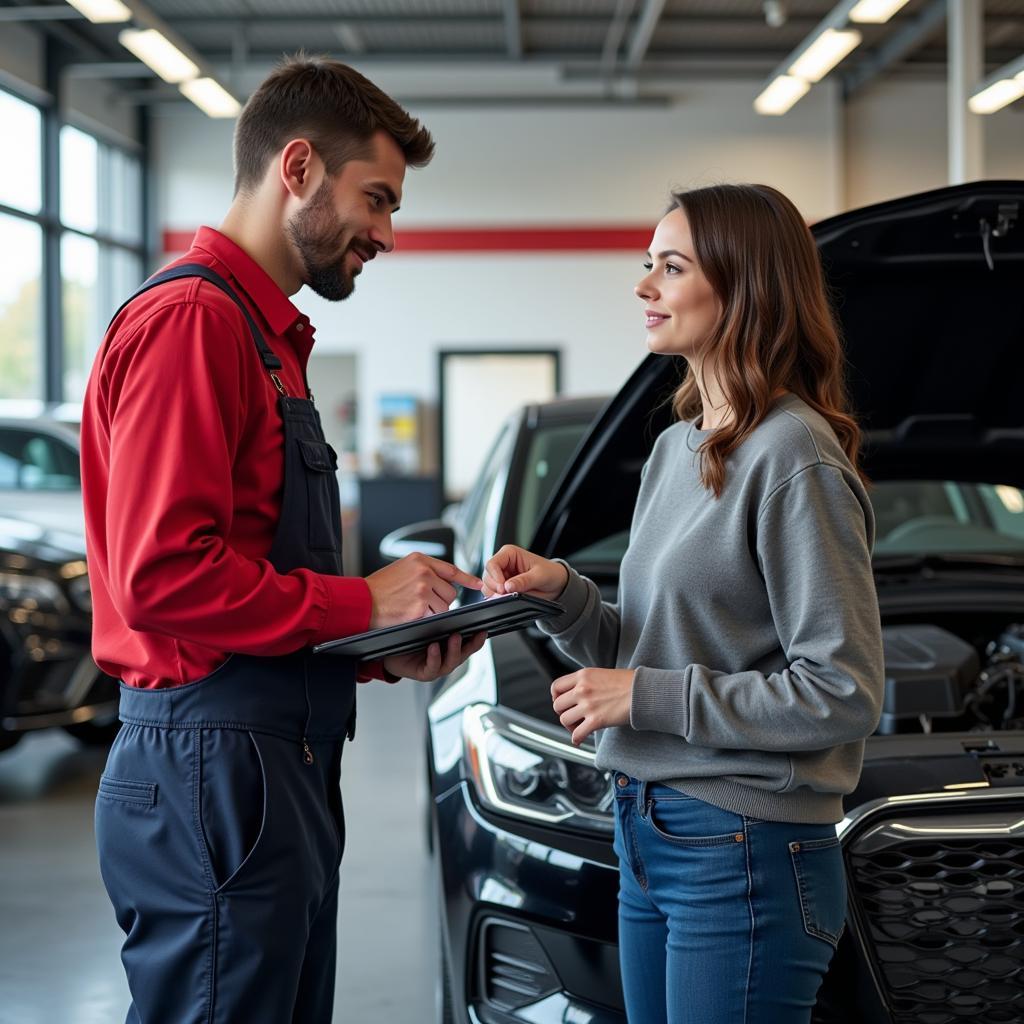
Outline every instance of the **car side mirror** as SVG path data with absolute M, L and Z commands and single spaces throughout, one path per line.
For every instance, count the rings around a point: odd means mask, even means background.
M 378 549 L 382 558 L 393 561 L 415 552 L 419 552 L 449 562 L 454 562 L 455 533 L 450 525 L 440 520 L 429 520 L 406 525 L 387 534 L 380 542 Z

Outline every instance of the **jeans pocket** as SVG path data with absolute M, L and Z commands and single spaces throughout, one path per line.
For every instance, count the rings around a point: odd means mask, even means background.
M 216 892 L 221 892 L 237 881 L 244 867 L 251 862 L 266 831 L 268 796 L 263 759 L 255 737 L 251 732 L 227 729 L 204 730 L 199 731 L 200 761 L 199 804 L 197 810 L 197 819 L 212 886 Z
M 677 797 L 659 797 L 651 800 L 647 817 L 652 830 L 661 838 L 675 845 L 696 848 L 734 846 L 744 841 L 741 818 L 695 798 L 681 795 Z M 741 826 L 728 832 L 718 831 L 734 825 Z
M 793 841 L 788 844 L 796 882 L 804 928 L 807 934 L 823 940 L 836 947 L 844 929 L 846 912 L 846 883 L 841 850 L 838 837 L 803 841 Z

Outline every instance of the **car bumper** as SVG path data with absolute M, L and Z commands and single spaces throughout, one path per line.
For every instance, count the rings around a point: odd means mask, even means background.
M 615 939 L 618 880 L 610 840 L 588 840 L 553 832 L 548 843 L 540 832 L 486 818 L 475 805 L 464 782 L 436 801 L 443 926 L 456 1020 L 493 1024 L 545 1024 L 569 1020 L 598 1024 L 625 1024 Z

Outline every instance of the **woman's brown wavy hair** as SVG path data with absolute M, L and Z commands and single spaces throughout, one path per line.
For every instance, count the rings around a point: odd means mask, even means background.
M 689 224 L 698 264 L 720 301 L 722 313 L 716 327 L 702 347 L 703 364 L 713 370 L 732 411 L 732 418 L 700 445 L 703 484 L 720 497 L 725 481 L 725 459 L 750 435 L 769 412 L 775 392 L 781 387 L 798 396 L 828 421 L 857 472 L 865 479 L 859 463 L 860 430 L 852 415 L 845 383 L 845 358 L 828 298 L 818 251 L 810 231 L 794 204 L 777 190 L 763 184 L 718 185 L 672 194 L 673 208 L 682 210 Z M 689 370 L 671 399 L 674 412 L 680 419 L 697 419 L 704 411 L 694 372 Z

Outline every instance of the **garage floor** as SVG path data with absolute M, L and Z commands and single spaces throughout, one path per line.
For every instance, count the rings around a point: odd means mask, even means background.
M 92 823 L 93 802 L 105 755 L 82 747 L 58 730 L 28 736 L 0 761 L 0 1024 L 112 1024 L 123 1021 L 130 997 L 118 957 L 121 936 L 98 875 Z M 414 683 L 362 685 L 357 739 L 345 752 L 342 784 L 349 838 L 343 862 L 336 1023 L 345 1024 L 386 1021 L 390 1024 L 420 1024 L 431 1019 L 436 951 L 433 881 L 422 837 L 422 732 Z

